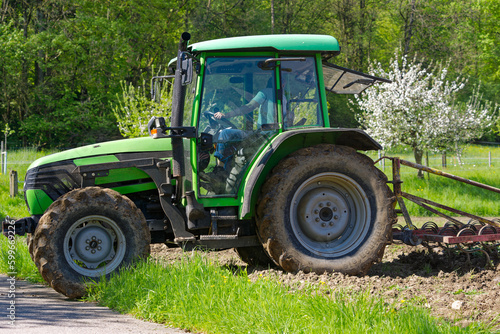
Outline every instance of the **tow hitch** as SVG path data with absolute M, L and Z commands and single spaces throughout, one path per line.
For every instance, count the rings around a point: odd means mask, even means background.
M 6 218 L 2 222 L 2 231 L 3 235 L 7 237 L 10 235 L 18 235 L 22 236 L 26 233 L 34 233 L 37 224 L 37 220 L 33 217 L 27 217 L 16 220 L 13 220 L 8 217 L 4 217 Z

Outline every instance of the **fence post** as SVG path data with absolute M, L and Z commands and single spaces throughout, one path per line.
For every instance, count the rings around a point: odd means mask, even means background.
M 447 167 L 446 154 L 446 152 L 443 152 L 442 157 L 442 167 Z
M 11 170 L 9 174 L 10 182 L 10 197 L 16 197 L 18 193 L 18 176 L 17 171 Z
M 3 155 L 4 149 L 4 143 L 5 142 L 1 141 L 0 148 L 0 173 L 1 175 L 4 171 L 3 165 L 4 163 L 4 159 Z
M 429 154 L 427 150 L 426 153 L 426 166 L 429 167 Z M 430 177 L 430 175 L 428 171 L 427 174 L 428 180 Z

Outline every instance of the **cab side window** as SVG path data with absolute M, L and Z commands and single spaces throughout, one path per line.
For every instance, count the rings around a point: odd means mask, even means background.
M 321 115 L 320 97 L 315 59 L 307 56 L 305 61 L 292 61 L 282 62 L 281 69 L 281 84 L 283 88 L 283 118 L 285 128 L 323 126 L 323 121 Z

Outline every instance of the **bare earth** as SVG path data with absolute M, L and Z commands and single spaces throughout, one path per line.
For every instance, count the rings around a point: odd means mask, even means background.
M 333 290 L 364 291 L 368 289 L 371 295 L 381 297 L 389 303 L 394 302 L 396 308 L 405 303 L 416 304 L 429 309 L 433 316 L 444 318 L 460 326 L 467 326 L 472 320 L 488 324 L 492 323 L 496 329 L 500 329 L 500 257 L 490 253 L 493 268 L 486 269 L 485 256 L 479 252 L 472 254 L 468 263 L 466 254 L 457 252 L 443 252 L 441 248 L 435 248 L 431 254 L 424 246 L 409 246 L 402 244 L 392 244 L 387 247 L 382 262 L 374 265 L 365 277 L 348 276 L 340 273 L 320 275 L 300 272 L 296 274 L 290 274 L 277 269 L 247 267 L 250 278 L 255 279 L 261 275 L 274 278 L 298 290 L 308 284 L 316 284 L 329 287 Z M 218 260 L 221 265 L 238 266 L 247 266 L 239 258 L 233 249 L 217 252 L 210 252 L 205 255 Z M 183 255 L 180 249 L 170 249 L 161 244 L 152 246 L 152 255 L 171 261 L 176 261 Z

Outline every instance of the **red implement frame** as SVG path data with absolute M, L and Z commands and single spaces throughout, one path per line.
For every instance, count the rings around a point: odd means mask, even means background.
M 445 177 L 491 191 L 500 194 L 500 189 L 474 181 L 450 174 L 442 171 L 394 157 L 383 157 L 378 160 L 375 163 L 383 159 L 388 159 L 392 161 L 393 173 L 393 181 L 389 181 L 393 186 L 393 191 L 396 197 L 401 210 L 400 213 L 404 216 L 406 223 L 405 231 L 394 229 L 393 234 L 394 239 L 407 240 L 412 239 L 411 244 L 418 244 L 423 241 L 428 241 L 449 244 L 458 244 L 478 242 L 490 242 L 500 240 L 500 222 L 491 220 L 440 204 L 414 195 L 403 192 L 401 188 L 402 181 L 400 171 L 401 165 L 403 165 L 437 175 Z M 432 207 L 439 208 L 471 219 L 477 221 L 482 225 L 488 226 L 488 229 L 477 231 L 470 233 L 461 233 L 457 231 L 457 235 L 449 235 L 443 228 L 418 230 L 413 224 L 410 216 L 405 205 L 404 199 L 409 200 L 424 208 L 429 211 L 434 213 L 461 227 L 467 226 L 458 220 Z

